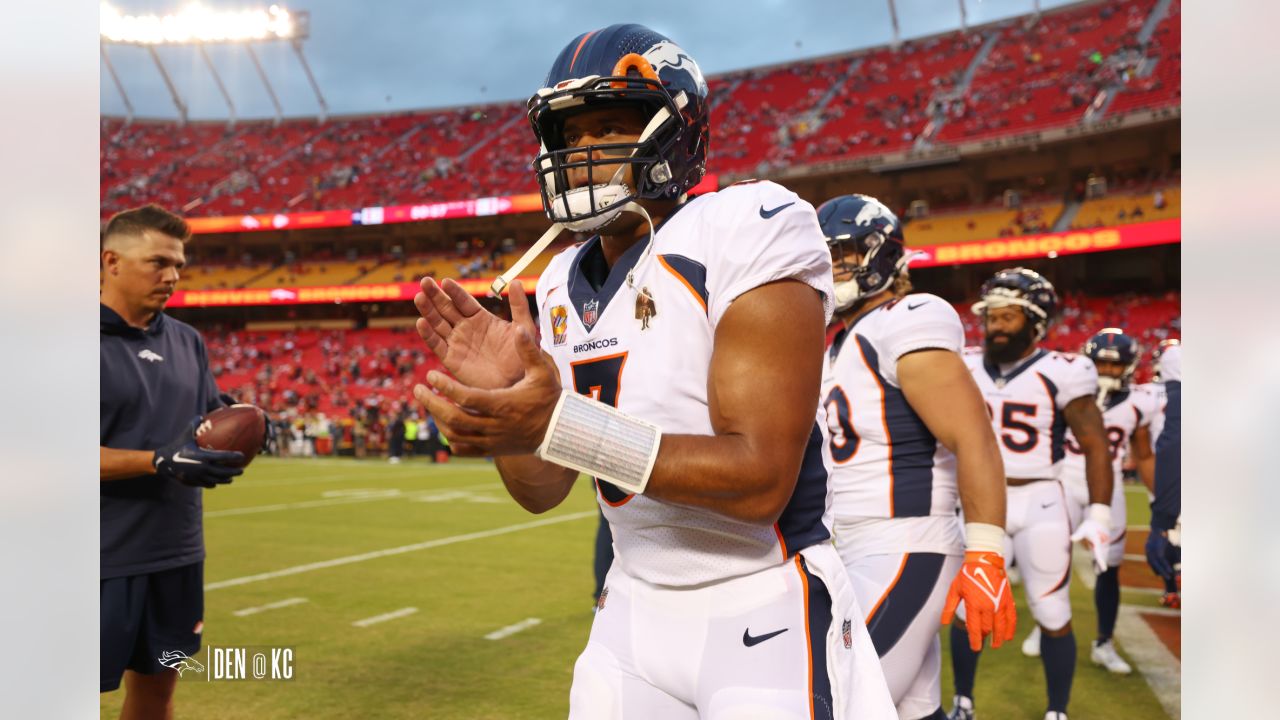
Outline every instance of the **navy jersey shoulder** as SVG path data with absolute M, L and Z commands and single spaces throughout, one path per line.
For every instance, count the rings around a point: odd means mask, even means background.
M 102 306 L 100 330 L 100 446 L 114 449 L 153 450 L 170 442 L 196 418 L 221 405 L 216 384 L 210 371 L 204 340 L 193 327 L 160 313 L 147 329 L 131 328 L 116 313 Z M 151 475 L 100 483 L 101 527 L 101 565 L 103 578 L 150 573 L 203 560 L 201 490 Z

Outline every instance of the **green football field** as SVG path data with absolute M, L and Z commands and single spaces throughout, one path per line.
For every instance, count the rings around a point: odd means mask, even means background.
M 261 458 L 233 485 L 205 493 L 206 585 L 203 672 L 187 670 L 179 683 L 177 717 L 259 720 L 277 718 L 564 718 L 574 661 L 585 642 L 591 622 L 592 564 L 596 511 L 590 484 L 581 481 L 562 506 L 540 517 L 526 513 L 507 496 L 490 462 L 456 461 L 438 466 L 416 460 L 393 466 L 383 461 Z M 1094 619 L 1090 592 L 1076 578 L 1072 590 L 1080 652 L 1072 705 L 1072 720 L 1167 718 L 1140 672 L 1124 677 L 1109 675 L 1087 661 Z M 984 719 L 1039 718 L 1043 712 L 1043 681 L 1040 661 L 1023 657 L 1015 645 L 982 655 L 976 701 Z M 292 647 L 294 677 L 289 680 L 212 680 L 209 646 L 261 649 Z M 101 695 L 102 717 L 117 718 L 123 692 Z M 1019 640 L 1032 628 L 1018 587 Z M 1155 605 L 1155 596 L 1124 591 L 1125 604 Z M 1131 523 L 1144 522 L 1145 502 L 1130 502 Z M 950 707 L 950 667 L 944 664 L 944 705 Z

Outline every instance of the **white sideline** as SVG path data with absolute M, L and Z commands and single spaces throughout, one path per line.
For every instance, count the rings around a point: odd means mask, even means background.
M 289 503 L 282 503 L 234 508 L 204 512 L 204 518 L 211 518 L 252 514 L 284 510 L 300 509 L 392 499 L 411 499 L 418 496 L 446 492 L 466 491 L 489 488 L 498 488 L 498 484 L 488 484 L 459 487 L 426 489 L 409 493 L 403 493 L 397 490 L 374 494 L 322 499 Z
M 488 640 L 499 640 L 532 627 L 539 625 L 542 621 L 538 618 L 529 618 L 492 632 L 485 635 L 484 638 Z
M 278 609 L 308 602 L 307 598 L 291 598 L 279 601 L 260 606 L 252 607 L 234 611 L 233 615 L 237 617 L 243 617 L 274 609 Z
M 407 607 L 398 610 L 364 619 L 355 621 L 350 624 L 355 627 L 367 627 L 371 625 L 411 615 L 419 611 L 414 607 Z
M 424 542 L 295 566 L 274 571 L 224 580 L 206 584 L 205 592 L 231 587 L 360 562 L 427 549 L 496 536 L 549 525 L 596 516 L 599 511 L 593 510 L 563 515 L 487 530 L 431 540 Z
M 1181 716 L 1181 663 L 1156 635 L 1149 625 L 1140 617 L 1139 613 L 1164 615 L 1181 613 L 1163 608 L 1150 608 L 1121 604 L 1115 632 L 1116 639 L 1133 661 L 1154 693 L 1171 720 L 1180 720 Z

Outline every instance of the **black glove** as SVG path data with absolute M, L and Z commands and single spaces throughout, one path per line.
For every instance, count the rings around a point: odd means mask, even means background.
M 243 472 L 243 468 L 231 466 L 244 462 L 243 454 L 236 451 L 219 451 L 200 449 L 195 440 L 195 431 L 201 419 L 197 417 L 175 440 L 163 448 L 156 450 L 152 461 L 158 476 L 174 480 L 193 487 L 213 488 L 220 484 L 226 484 Z

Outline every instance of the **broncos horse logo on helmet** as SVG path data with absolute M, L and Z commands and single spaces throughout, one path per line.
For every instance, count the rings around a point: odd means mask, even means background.
M 641 25 L 623 23 L 580 35 L 564 48 L 551 67 L 543 86 L 529 101 L 528 117 L 542 148 L 533 163 L 548 218 L 572 230 L 586 232 L 600 228 L 613 219 L 635 199 L 676 200 L 699 182 L 705 172 L 709 134 L 708 86 L 694 59 L 668 38 Z M 595 146 L 613 156 L 605 162 L 566 144 L 563 129 L 566 114 L 578 108 L 618 103 L 641 107 L 650 120 L 637 142 Z M 591 174 L 586 186 L 570 190 L 565 170 L 585 166 Z M 621 180 L 625 166 L 632 166 L 636 188 L 627 187 Z M 622 165 L 609 177 L 596 177 L 598 165 Z M 580 159 L 569 160 L 575 152 Z
M 983 316 L 988 309 L 1013 305 L 1021 307 L 1029 322 L 1033 325 L 1035 342 L 1043 339 L 1058 308 L 1058 297 L 1052 284 L 1037 272 L 1024 268 L 1019 267 L 1001 270 L 983 284 L 980 293 L 981 299 L 971 307 L 976 315 Z
M 818 218 L 832 255 L 836 294 L 836 307 L 840 312 L 851 308 L 857 303 L 890 287 L 915 254 L 906 254 L 902 226 L 895 214 L 873 196 L 852 194 L 831 199 L 817 209 Z
M 1101 392 L 1119 392 L 1127 389 L 1135 372 L 1141 353 L 1140 348 L 1136 340 L 1117 328 L 1105 328 L 1092 337 L 1083 345 L 1081 353 L 1092 360 L 1096 364 L 1100 362 L 1119 363 L 1125 367 L 1121 377 L 1114 378 L 1100 373 L 1098 378 L 1099 388 Z

